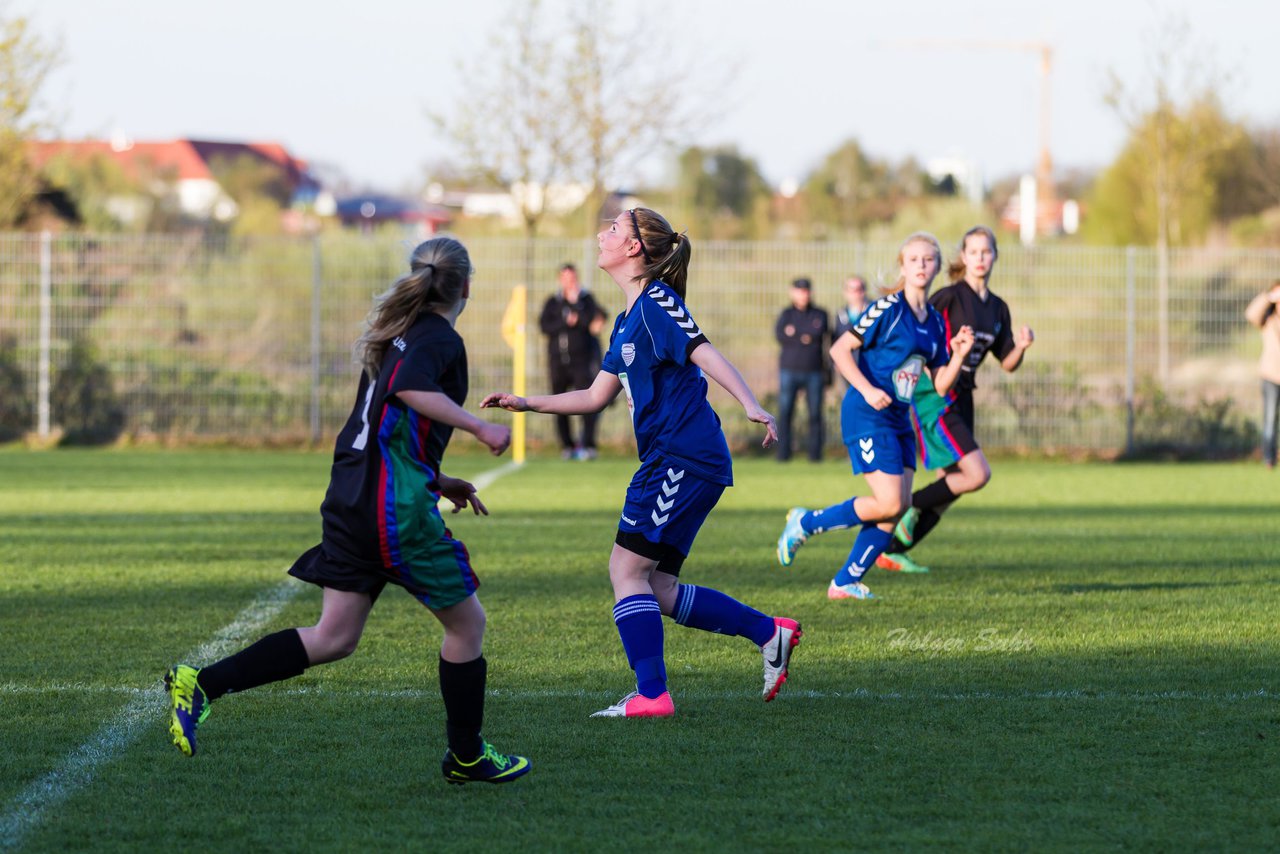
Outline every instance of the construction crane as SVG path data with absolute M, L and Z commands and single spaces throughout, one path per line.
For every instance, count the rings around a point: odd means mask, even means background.
M 1007 50 L 1029 51 L 1039 54 L 1039 150 L 1035 170 L 1038 217 L 1042 217 L 1051 210 L 1056 197 L 1053 179 L 1053 165 L 1050 151 L 1051 79 L 1053 48 L 1047 42 L 1031 41 L 969 39 L 933 39 L 889 42 L 891 46 L 910 48 L 939 49 Z

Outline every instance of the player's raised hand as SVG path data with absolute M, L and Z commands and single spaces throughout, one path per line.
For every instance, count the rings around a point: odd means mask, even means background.
M 892 399 L 888 393 L 877 387 L 873 387 L 868 391 L 863 393 L 863 396 L 868 405 L 877 410 L 882 410 L 888 407 L 892 403 Z
M 1024 325 L 1016 336 L 1015 345 L 1021 349 L 1026 350 L 1035 340 L 1035 336 L 1031 327 Z
M 972 327 L 964 324 L 957 332 L 950 342 L 951 350 L 953 354 L 959 353 L 963 356 L 967 356 L 974 343 L 974 333 Z
M 493 455 L 497 456 L 502 454 L 510 444 L 511 438 L 511 431 L 508 426 L 486 422 L 482 422 L 482 426 L 475 432 L 476 438 L 488 447 Z
M 490 393 L 480 403 L 481 408 L 501 408 L 514 412 L 522 412 L 530 410 L 526 399 L 509 393 Z
M 776 421 L 773 415 L 759 406 L 746 410 L 746 414 L 749 420 L 766 425 L 766 432 L 762 444 L 762 448 L 769 448 L 778 441 Z

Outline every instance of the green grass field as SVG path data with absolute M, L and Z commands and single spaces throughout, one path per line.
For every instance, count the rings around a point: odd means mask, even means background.
M 511 786 L 450 788 L 440 778 L 444 719 L 435 681 L 439 628 L 407 595 L 387 589 L 354 656 L 284 683 L 221 699 L 201 731 L 200 754 L 187 760 L 169 745 L 160 676 L 173 661 L 225 654 L 267 632 L 315 620 L 319 591 L 287 580 L 282 571 L 317 538 L 328 455 L 296 452 L 9 451 L 0 455 L 0 848 L 31 851 L 196 849 L 213 851 L 518 850 L 826 851 L 936 848 L 974 850 L 1274 850 L 1280 838 L 1280 637 L 1280 564 L 1276 542 L 1280 481 L 1257 465 L 1114 465 L 997 461 L 991 487 L 961 503 L 916 555 L 935 570 L 926 576 L 869 575 L 879 602 L 828 602 L 824 587 L 852 540 L 847 531 L 813 539 L 788 571 L 777 567 L 772 549 L 788 506 L 829 504 L 865 487 L 837 460 L 818 466 L 749 459 L 699 537 L 683 576 L 805 624 L 789 682 L 775 703 L 760 702 L 760 655 L 749 642 L 667 626 L 667 660 L 678 716 L 659 722 L 587 719 L 632 687 L 613 625 L 606 562 L 632 458 L 580 464 L 536 460 L 484 490 L 491 518 L 459 517 L 454 531 L 471 546 L 489 616 L 487 737 L 502 749 L 530 755 L 535 770 Z M 502 462 L 478 455 L 451 458 L 451 474 L 476 475 Z

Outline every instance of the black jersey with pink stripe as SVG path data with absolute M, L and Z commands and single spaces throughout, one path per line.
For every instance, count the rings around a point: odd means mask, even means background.
M 422 315 L 407 332 L 388 347 L 375 382 L 362 375 L 354 408 L 337 438 L 329 488 L 321 508 L 325 546 L 355 564 L 389 568 L 389 546 L 410 533 L 419 513 L 429 513 L 438 499 L 437 474 L 453 428 L 415 412 L 394 395 L 406 391 L 441 392 L 460 406 L 465 402 L 468 389 L 466 350 L 462 339 L 445 318 L 430 311 Z
M 962 366 L 953 391 L 971 392 L 976 386 L 976 371 L 988 352 L 993 352 L 997 359 L 1003 360 L 1015 347 L 1012 331 L 1010 313 L 1006 302 L 989 290 L 984 301 L 965 280 L 960 280 L 933 293 L 928 301 L 942 314 L 948 343 L 962 326 L 967 325 L 973 329 L 974 344 Z

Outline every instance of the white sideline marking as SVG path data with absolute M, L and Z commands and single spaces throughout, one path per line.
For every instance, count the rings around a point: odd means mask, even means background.
M 26 835 L 41 823 L 46 813 L 92 782 L 97 767 L 113 760 L 138 738 L 144 726 L 152 724 L 156 716 L 168 711 L 167 697 L 154 686 L 149 688 L 123 687 L 106 688 L 105 693 L 124 693 L 132 697 L 126 706 L 91 737 L 67 756 L 58 767 L 31 783 L 13 799 L 0 817 L 0 850 L 18 849 L 23 843 Z M 279 613 L 294 596 L 308 585 L 290 577 L 259 596 L 209 641 L 176 661 L 204 661 L 220 659 L 241 646 Z M 473 482 L 478 490 L 486 488 L 502 476 L 519 468 L 515 462 L 481 473 Z M 41 692 L 10 684 L 0 687 L 0 694 L 28 694 Z M 91 686 L 53 686 L 54 691 L 74 690 L 104 692 Z
M 1178 701 L 1232 703 L 1280 698 L 1280 694 L 1266 689 L 1243 692 L 1210 693 L 1181 691 L 1133 692 L 1066 690 L 1026 692 L 874 692 L 867 689 L 856 688 L 845 691 L 785 690 L 780 696 L 816 700 L 971 702 L 1017 702 L 1051 700 L 1138 702 Z M 277 695 L 342 698 L 387 699 L 432 699 L 440 696 L 436 689 L 349 689 L 318 686 L 296 687 L 267 688 Z M 7 683 L 0 685 L 0 695 L 31 695 L 65 693 L 133 695 L 151 695 L 155 690 L 115 685 L 93 685 L 78 683 L 32 686 Z M 486 694 L 491 697 L 513 699 L 570 699 L 599 700 L 614 696 L 617 691 L 549 689 L 517 690 L 490 689 Z M 693 691 L 679 691 L 678 697 L 695 700 L 730 701 L 759 698 L 758 691 Z

